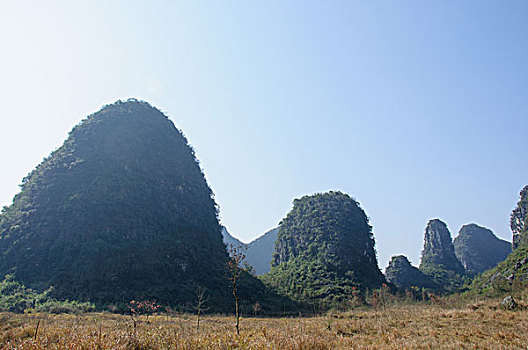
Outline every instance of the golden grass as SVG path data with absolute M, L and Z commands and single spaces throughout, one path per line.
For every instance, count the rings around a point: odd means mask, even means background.
M 525 307 L 516 311 L 507 311 L 500 308 L 498 299 L 462 306 L 416 305 L 399 305 L 387 307 L 381 310 L 365 309 L 311 318 L 242 318 L 240 337 L 235 334 L 234 317 L 216 316 L 202 317 L 200 331 L 196 330 L 196 318 L 192 315 L 182 315 L 176 316 L 162 315 L 149 318 L 149 323 L 141 322 L 134 333 L 132 320 L 127 316 L 107 314 L 61 315 L 36 314 L 18 315 L 6 313 L 0 314 L 0 348 L 5 349 L 528 349 L 528 312 Z M 40 319 L 39 330 L 35 338 L 35 328 Z

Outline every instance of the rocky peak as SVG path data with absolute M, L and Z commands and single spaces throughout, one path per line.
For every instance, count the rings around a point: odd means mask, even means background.
M 491 230 L 473 223 L 462 226 L 458 235 L 453 242 L 455 254 L 467 272 L 471 274 L 478 274 L 496 266 L 499 262 L 504 260 L 511 251 L 511 245 L 509 242 L 502 240 L 495 236 Z
M 420 266 L 420 269 L 427 265 L 439 265 L 449 270 L 459 273 L 463 273 L 464 269 L 456 257 L 454 251 L 451 235 L 445 223 L 438 219 L 434 219 L 429 221 L 426 227 L 424 238 L 424 248 L 422 252 L 422 258 Z
M 491 230 L 484 227 L 478 225 L 474 223 L 470 223 L 462 226 L 459 232 L 459 236 L 457 236 L 457 238 L 460 236 L 466 236 L 478 239 L 487 239 L 491 238 L 496 237 Z
M 527 225 L 528 209 L 528 186 L 525 186 L 520 193 L 520 199 L 516 207 L 513 211 L 511 215 L 510 225 L 513 235 L 513 240 L 512 244 L 514 250 L 520 245 L 528 242 L 528 229 Z

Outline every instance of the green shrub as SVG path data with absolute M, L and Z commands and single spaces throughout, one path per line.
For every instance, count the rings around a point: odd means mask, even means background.
M 26 311 L 33 310 L 58 314 L 59 313 L 75 313 L 95 311 L 95 307 L 92 303 L 75 301 L 59 301 L 49 296 L 53 288 L 50 288 L 41 293 L 26 287 L 13 279 L 13 275 L 6 275 L 4 279 L 0 284 L 0 311 L 7 312 L 22 313 Z

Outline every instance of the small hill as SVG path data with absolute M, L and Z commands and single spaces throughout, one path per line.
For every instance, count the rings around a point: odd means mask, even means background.
M 488 229 L 475 224 L 468 224 L 461 227 L 458 235 L 453 242 L 455 254 L 469 275 L 479 274 L 494 267 L 500 262 L 504 260 L 512 250 L 511 243 L 500 239 L 494 235 L 492 231 Z
M 424 247 L 422 254 L 421 262 L 419 267 L 420 271 L 429 276 L 445 291 L 454 291 L 463 285 L 465 270 L 455 255 L 451 235 L 445 223 L 438 219 L 434 219 L 429 221 L 426 227 L 424 237 Z
M 256 275 L 261 275 L 269 272 L 271 268 L 271 264 L 279 229 L 275 228 L 268 231 L 247 245 L 246 258 L 247 262 L 254 268 Z
M 439 289 L 439 285 L 430 277 L 421 272 L 418 268 L 412 266 L 406 256 L 400 255 L 398 256 L 393 256 L 386 269 L 385 274 L 388 282 L 392 283 L 398 287 L 403 289 L 411 287 L 434 289 Z
M 262 276 L 263 280 L 274 288 L 280 293 L 298 301 L 317 302 L 326 307 L 342 305 L 347 302 L 355 289 L 378 288 L 386 280 L 378 268 L 374 244 L 374 237 L 366 215 L 357 202 L 346 194 L 334 191 L 325 193 L 306 196 L 294 200 L 292 209 L 280 224 L 273 258 L 271 272 Z

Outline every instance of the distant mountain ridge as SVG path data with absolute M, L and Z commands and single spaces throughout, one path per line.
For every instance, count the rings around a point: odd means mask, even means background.
M 261 275 L 270 271 L 271 267 L 270 263 L 271 263 L 278 232 L 278 228 L 275 228 L 268 231 L 254 240 L 247 244 L 242 242 L 230 234 L 227 229 L 223 226 L 222 231 L 223 240 L 226 245 L 226 248 L 229 249 L 229 245 L 231 244 L 236 247 L 240 246 L 246 248 L 246 262 L 251 266 L 252 266 L 256 275 Z
M 234 237 L 228 232 L 226 227 L 222 226 L 222 230 L 221 230 L 223 241 L 226 246 L 226 250 L 227 248 L 228 250 L 231 245 L 235 247 L 246 247 L 246 244 Z
M 278 235 L 279 228 L 275 228 L 268 231 L 261 236 L 249 243 L 246 254 L 247 256 L 247 262 L 254 268 L 257 275 L 261 275 L 267 273 L 271 270 L 271 263 L 273 255 L 275 249 L 275 245 Z
M 433 289 L 440 292 L 455 292 L 469 279 L 495 266 L 506 258 L 511 251 L 511 244 L 496 237 L 491 230 L 473 223 L 462 226 L 457 237 L 452 242 L 451 235 L 446 224 L 438 219 L 432 219 L 427 224 L 424 235 L 424 247 L 422 253 L 422 257 L 419 269 L 414 268 L 404 255 L 393 256 L 385 272 L 387 280 L 400 288 L 416 287 L 420 288 Z
M 447 270 L 457 273 L 457 280 L 462 283 L 463 270 L 469 276 L 473 276 L 494 267 L 500 262 L 504 260 L 511 251 L 511 243 L 500 239 L 494 235 L 492 231 L 473 223 L 462 226 L 457 237 L 451 242 L 451 234 L 447 235 L 440 220 L 436 219 L 428 223 L 429 231 L 427 238 L 428 242 L 425 246 L 426 256 L 421 270 L 411 265 L 405 256 L 393 256 L 386 270 L 385 275 L 388 281 L 401 288 L 414 287 L 443 290 L 442 281 L 436 281 L 429 275 L 421 271 L 424 270 L 433 276 L 430 265 L 438 265 L 433 270 L 441 266 L 445 267 L 446 261 L 449 261 Z M 279 228 L 274 228 L 247 244 L 242 242 L 233 236 L 223 226 L 222 233 L 225 245 L 241 246 L 246 249 L 246 262 L 252 266 L 256 275 L 263 275 L 269 272 Z M 452 245 L 458 263 L 454 261 L 451 252 Z M 460 270 L 459 262 L 464 269 Z

